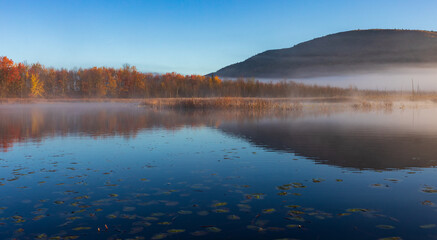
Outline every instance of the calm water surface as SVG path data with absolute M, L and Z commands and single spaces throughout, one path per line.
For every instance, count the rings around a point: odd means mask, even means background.
M 366 112 L 352 112 L 309 114 L 297 113 L 286 116 L 262 116 L 258 114 L 151 111 L 130 103 L 55 103 L 57 104 L 0 105 L 0 239 L 385 239 L 437 239 L 437 108 Z

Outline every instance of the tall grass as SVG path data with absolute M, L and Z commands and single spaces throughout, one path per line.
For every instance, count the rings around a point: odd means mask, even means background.
M 223 98 L 178 98 L 168 99 L 164 98 L 158 99 L 147 99 L 142 101 L 141 105 L 148 106 L 155 109 L 167 108 L 168 109 L 176 109 L 187 110 L 191 109 L 196 110 L 244 110 L 256 111 L 277 110 L 298 111 L 302 110 L 303 106 L 300 102 L 287 100 L 259 98 L 234 98 L 227 97 Z

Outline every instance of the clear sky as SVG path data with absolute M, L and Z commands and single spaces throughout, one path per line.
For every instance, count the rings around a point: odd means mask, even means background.
M 137 66 L 140 71 L 149 72 L 179 72 L 185 74 L 205 74 L 230 64 L 244 60 L 249 57 L 265 50 L 290 47 L 300 42 L 332 33 L 356 29 L 385 28 L 437 30 L 437 1 L 403 0 L 270 0 L 241 0 L 229 1 L 199 0 L 175 1 L 167 0 L 121 1 L 63 0 L 43 1 L 0 0 L 0 56 L 7 56 L 18 62 L 26 61 L 30 63 L 39 62 L 47 66 L 70 68 L 98 66 L 120 67 L 126 63 Z

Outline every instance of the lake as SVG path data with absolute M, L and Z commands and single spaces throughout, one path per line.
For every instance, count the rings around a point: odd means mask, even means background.
M 215 112 L 150 110 L 133 103 L 49 103 L 45 104 L 0 104 L 0 239 L 437 239 L 437 107 L 366 111 L 306 112 L 273 115 L 245 112 Z

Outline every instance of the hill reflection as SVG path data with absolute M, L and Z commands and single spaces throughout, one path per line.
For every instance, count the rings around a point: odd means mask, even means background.
M 58 103 L 54 104 L 0 105 L 0 130 L 1 136 L 0 151 L 8 151 L 16 143 L 33 141 L 41 142 L 46 138 L 58 136 L 87 136 L 97 138 L 116 136 L 133 138 L 143 131 L 158 129 L 176 130 L 187 126 L 194 127 L 210 127 L 217 128 L 226 133 L 238 137 L 269 150 L 291 152 L 313 159 L 315 162 L 342 167 L 361 169 L 379 169 L 383 170 L 404 168 L 427 167 L 437 166 L 437 122 L 435 118 L 437 111 L 433 109 L 413 110 L 384 113 L 379 112 L 363 113 L 350 112 L 315 115 L 298 114 L 285 116 L 267 116 L 260 114 L 250 114 L 239 112 L 193 112 L 153 111 L 138 107 L 131 103 Z
M 273 150 L 291 152 L 310 158 L 319 163 L 358 169 L 393 169 L 437 166 L 437 122 L 435 116 L 436 110 L 429 109 L 418 111 L 422 114 L 418 116 L 416 110 L 393 113 L 341 113 L 331 116 L 323 116 L 314 118 L 308 117 L 293 120 L 269 121 L 261 121 L 254 123 L 238 123 L 222 125 L 221 130 L 245 139 L 256 145 Z

